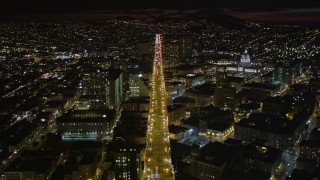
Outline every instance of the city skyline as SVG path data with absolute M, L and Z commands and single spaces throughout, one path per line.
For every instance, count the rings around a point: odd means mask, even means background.
M 34 0 L 1 11 L 0 24 L 0 180 L 51 179 L 107 180 L 170 179 L 184 180 L 195 179 L 265 179 L 320 179 L 320 30 L 318 20 L 319 9 L 312 1 L 294 2 L 285 8 L 287 1 L 280 3 L 262 0 L 194 1 L 142 1 L 123 4 L 129 0 L 91 2 L 84 0 L 67 2 L 50 0 L 41 2 Z

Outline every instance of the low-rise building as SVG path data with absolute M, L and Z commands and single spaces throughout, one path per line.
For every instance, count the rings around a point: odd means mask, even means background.
M 311 140 L 305 140 L 300 143 L 300 148 L 299 159 L 305 160 L 306 161 L 310 163 L 308 164 L 314 164 L 316 168 L 317 167 L 320 168 L 320 145 L 319 141 Z M 304 168 L 302 169 L 308 170 L 308 168 Z
M 57 118 L 56 122 L 58 131 L 59 131 L 64 139 L 74 138 L 87 139 L 94 139 L 101 138 L 106 135 L 107 135 L 113 131 L 114 123 L 115 125 L 116 115 L 115 111 L 111 110 L 92 111 L 88 111 L 73 111 L 69 112 L 58 118 Z
M 169 105 L 168 107 L 167 105 L 168 119 L 169 124 L 177 124 L 175 125 L 179 124 L 182 119 L 185 118 L 185 106 L 183 105 Z
M 206 132 L 204 132 L 205 136 L 213 140 L 218 141 L 224 141 L 230 137 L 233 133 L 234 132 L 234 128 L 232 124 L 231 123 L 215 122 L 211 122 L 213 123 L 209 123 L 206 129 Z
M 235 125 L 234 137 L 239 140 L 250 142 L 261 142 L 269 146 L 285 151 L 296 153 L 296 147 L 303 138 L 307 130 L 307 123 L 310 117 L 311 116 L 303 113 L 296 115 L 291 121 L 285 117 L 274 115 L 262 114 L 258 113 L 258 114 L 255 113 L 250 115 L 249 119 L 244 119 L 237 123 Z
M 12 179 L 16 180 L 21 179 L 50 179 L 52 172 L 54 171 L 61 160 L 63 156 L 58 152 L 54 152 L 34 151 L 28 151 L 24 153 L 19 157 L 12 162 L 4 171 L 4 178 L 7 179 Z
M 184 95 L 186 88 L 186 84 L 179 82 L 167 82 L 165 83 L 166 91 L 168 95 L 171 99 L 175 99 L 176 98 Z
M 179 98 L 175 98 L 173 101 L 173 105 L 176 105 L 181 104 L 185 106 L 185 117 L 188 118 L 191 116 L 191 110 L 196 107 L 196 103 L 194 99 L 185 97 L 177 97 Z
M 177 75 L 177 81 L 178 81 L 185 84 L 186 88 L 188 89 L 189 88 L 195 87 L 201 85 L 205 83 L 205 76 L 201 74 L 187 74 L 185 75 Z
M 191 175 L 196 178 L 204 180 L 215 179 L 220 180 L 218 179 L 223 179 L 222 177 L 223 173 L 227 167 L 227 165 L 234 156 L 236 152 L 234 148 L 224 144 L 216 142 L 210 142 L 202 148 L 200 150 L 192 164 L 191 171 Z
M 170 138 L 174 140 L 178 140 L 178 141 L 184 138 L 189 138 L 191 134 L 190 133 L 189 129 L 181 126 L 171 125 L 169 125 L 169 134 Z
M 200 107 L 207 106 L 213 104 L 214 104 L 215 88 L 213 84 L 203 84 L 203 85 L 195 87 L 196 88 L 189 89 L 186 91 L 185 96 L 188 98 L 194 99 L 196 103 L 196 106 Z
M 247 145 L 239 147 L 240 151 L 238 156 L 233 160 L 225 174 L 227 179 L 268 179 L 277 178 L 278 174 L 280 174 L 282 169 L 281 164 L 281 157 L 282 153 L 280 150 L 269 147 L 260 146 L 256 145 Z

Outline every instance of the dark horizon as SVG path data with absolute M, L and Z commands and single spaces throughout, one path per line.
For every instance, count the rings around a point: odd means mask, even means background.
M 271 10 L 287 8 L 313 8 L 320 7 L 320 2 L 316 0 L 293 1 L 287 0 L 283 0 L 280 2 L 276 0 L 152 0 L 154 1 L 146 0 L 139 0 L 135 1 L 129 0 L 90 0 L 92 1 L 84 0 L 68 0 L 67 2 L 64 0 L 31 0 L 27 1 L 13 0 L 4 0 L 0 9 L 1 10 L 0 14 L 31 14 L 38 13 L 42 14 L 55 13 L 65 13 L 86 11 L 121 10 L 143 10 L 150 9 L 179 10 L 202 9 L 213 10 L 211 9 L 229 8 L 233 8 L 265 10 L 271 9 Z
M 277 25 L 294 25 L 319 26 L 320 20 L 320 8 L 311 10 L 309 9 L 287 9 L 265 10 L 240 9 L 242 8 L 233 9 L 221 8 L 222 9 L 202 10 L 171 10 L 157 9 L 135 10 L 116 10 L 94 11 L 81 11 L 73 12 L 49 13 L 11 14 L 0 15 L 0 22 L 40 22 L 50 22 L 73 21 L 103 21 L 121 18 L 143 19 L 153 17 L 158 17 L 181 18 L 190 17 L 209 18 L 213 17 L 223 19 L 228 19 L 233 18 L 242 21 L 246 21 L 258 23 L 267 23 Z
M 95 0 L 91 1 L 85 0 L 68 0 L 68 2 L 61 0 L 46 0 L 42 1 L 38 0 L 23 1 L 15 0 L 11 1 L 5 0 L 0 8 L 0 21 L 42 21 L 77 20 L 86 20 L 84 21 L 113 19 L 123 16 L 129 16 L 135 18 L 141 18 L 156 16 L 182 17 L 186 15 L 199 16 L 204 16 L 208 17 L 214 15 L 221 14 L 231 16 L 238 19 L 256 22 L 300 24 L 316 24 L 320 22 L 320 2 L 316 0 L 295 1 L 285 0 L 280 2 L 275 0 L 172 0 L 154 0 L 156 1 L 142 0 L 135 1 L 127 0 Z

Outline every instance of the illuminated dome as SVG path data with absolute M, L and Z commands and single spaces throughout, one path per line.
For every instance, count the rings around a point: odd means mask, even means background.
M 244 64 L 251 63 L 251 58 L 247 51 L 247 48 L 244 53 L 244 54 L 241 55 L 240 59 L 240 63 L 246 63 Z

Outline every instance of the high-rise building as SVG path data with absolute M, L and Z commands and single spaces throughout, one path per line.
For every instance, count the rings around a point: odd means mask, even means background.
M 107 161 L 112 163 L 112 167 L 107 174 L 110 175 L 107 179 L 123 179 L 127 180 L 132 179 L 141 179 L 143 172 L 143 166 L 145 147 L 146 140 L 147 118 L 141 117 L 140 114 L 146 112 L 147 115 L 149 107 L 149 98 L 145 97 L 136 97 L 134 98 L 130 98 L 129 101 L 125 102 L 123 106 L 123 110 L 121 113 L 121 117 L 118 124 L 113 131 L 113 140 L 107 146 Z
M 162 49 L 163 53 L 162 54 L 164 64 L 162 65 L 166 68 L 169 68 L 179 66 L 179 65 L 187 63 L 192 64 L 192 55 L 193 51 L 192 50 L 192 46 L 193 40 L 191 36 L 179 36 L 181 37 L 172 36 L 168 35 L 167 37 L 166 35 L 166 39 L 162 44 Z M 152 51 L 154 50 L 153 43 L 151 42 L 144 42 L 146 43 L 141 43 L 137 44 L 137 51 L 139 59 L 143 60 L 144 62 L 146 61 L 150 61 L 152 57 Z
M 194 63 L 191 61 L 192 57 L 192 38 L 189 36 L 183 36 L 179 37 L 166 37 L 166 41 L 163 44 L 163 60 L 165 64 L 164 65 L 165 68 L 180 66 L 181 64 L 190 63 Z
M 165 63 L 164 67 L 166 68 L 175 67 L 180 65 L 180 58 L 179 47 L 179 43 L 175 40 L 170 41 L 172 42 L 168 42 L 164 43 L 163 48 L 163 60 Z
M 147 86 L 141 78 L 142 78 L 142 75 L 140 74 L 136 75 L 136 74 L 129 76 L 129 87 L 130 97 L 148 96 L 149 96 L 149 91 Z
M 292 62 L 294 63 L 284 64 L 279 64 L 275 67 L 274 74 L 274 83 L 285 83 L 289 85 L 293 84 L 294 83 L 296 78 L 300 77 L 302 74 L 302 64 L 298 62 Z
M 237 77 L 227 76 L 227 73 L 217 71 L 216 74 L 216 79 L 215 98 L 215 106 L 221 107 L 224 108 L 234 108 L 236 104 L 236 94 L 241 90 L 242 86 L 244 83 L 244 79 L 239 77 Z
M 87 95 L 105 95 L 106 89 L 107 80 L 108 72 L 107 70 L 91 69 L 84 72 L 82 80 L 80 84 L 80 88 L 83 88 L 84 94 Z
M 192 46 L 193 40 L 191 36 L 184 36 L 180 38 L 180 51 L 181 61 L 183 62 L 192 63 Z
M 106 105 L 111 109 L 118 110 L 123 100 L 123 75 L 121 70 L 113 69 L 108 71 L 110 72 L 109 73 L 107 77 L 107 81 L 108 81 L 106 89 L 106 94 L 107 98 Z
M 97 103 L 100 103 L 102 97 L 104 99 L 103 104 L 106 108 L 112 109 L 114 110 L 118 110 L 123 99 L 123 75 L 122 71 L 118 69 L 102 70 L 97 69 L 97 70 L 85 72 L 81 84 L 81 86 L 84 90 L 84 95 L 90 95 L 90 99 L 96 100 Z
M 113 154 L 113 157 L 111 157 L 114 167 L 113 165 L 114 177 L 116 179 L 122 180 L 137 179 L 141 179 L 142 174 L 143 170 L 143 162 L 144 144 L 136 144 L 128 142 L 122 139 L 116 139 L 118 140 L 114 140 L 108 145 L 107 150 L 107 154 L 109 155 Z
M 223 72 L 217 72 L 216 77 L 216 81 L 215 96 L 215 100 L 214 102 L 215 106 L 221 107 L 224 108 L 232 108 L 234 105 L 234 100 L 236 93 L 236 88 L 234 87 L 229 87 L 227 83 L 227 74 Z
M 138 97 L 132 97 L 123 103 L 122 118 L 124 114 L 135 117 L 142 117 L 146 118 L 148 117 L 149 107 L 150 98 L 147 96 L 142 96 Z
M 224 89 L 226 86 L 225 77 L 226 79 L 226 73 L 221 72 L 217 71 L 216 77 L 216 81 L 215 96 L 214 102 L 215 106 L 222 107 L 224 106 Z

